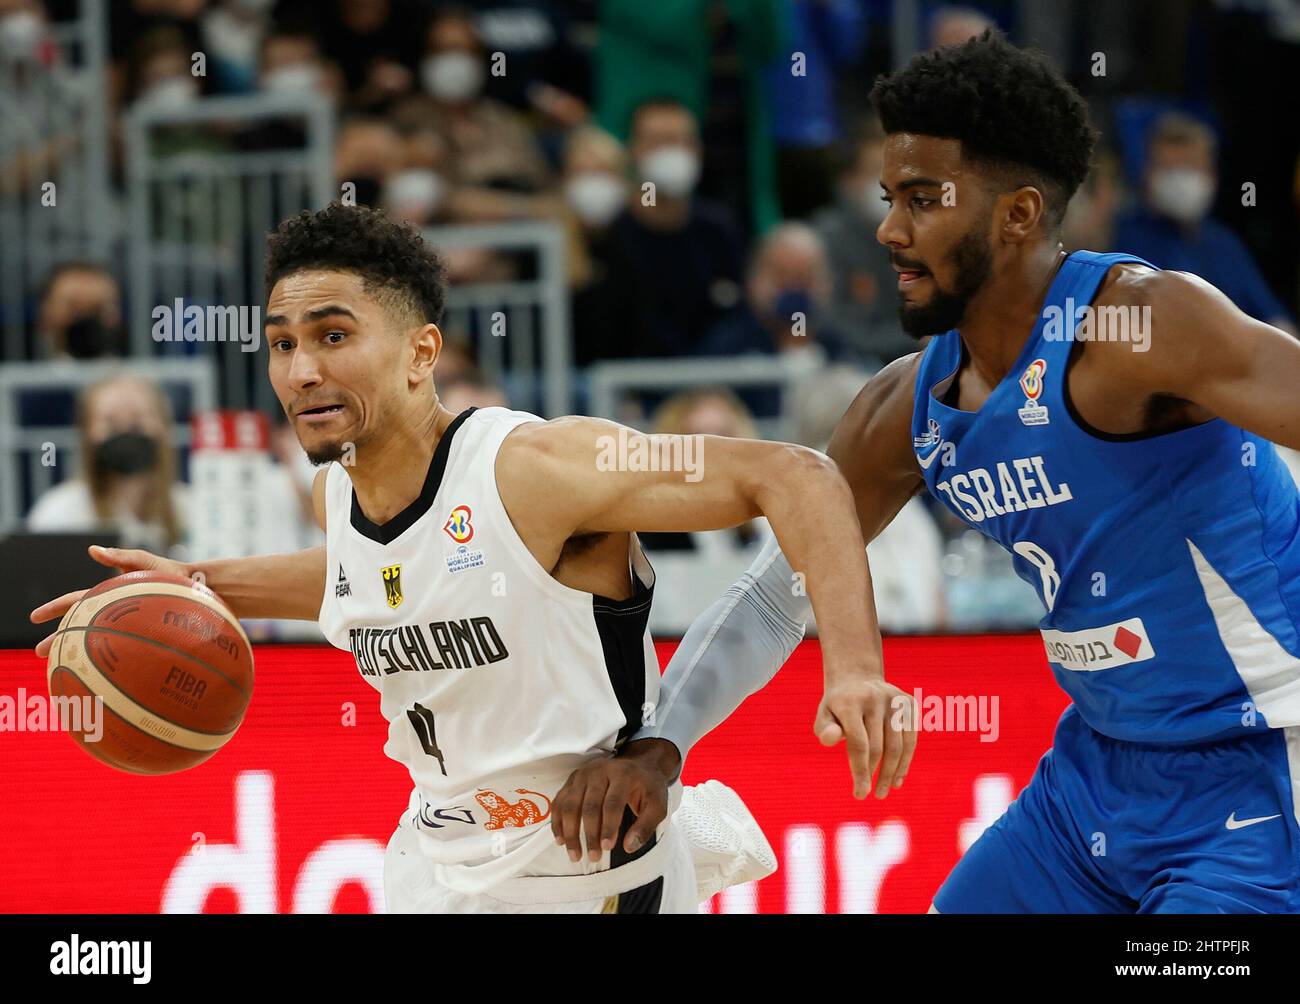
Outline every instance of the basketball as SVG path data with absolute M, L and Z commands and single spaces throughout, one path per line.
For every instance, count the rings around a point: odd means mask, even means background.
M 51 698 L 100 699 L 98 741 L 89 740 L 86 729 L 68 729 L 79 745 L 102 763 L 126 772 L 151 775 L 175 773 L 201 764 L 229 741 L 241 723 L 253 690 L 253 660 L 249 640 L 233 613 L 208 587 L 178 575 L 138 571 L 117 576 L 90 589 L 63 617 L 51 649 L 46 674 Z

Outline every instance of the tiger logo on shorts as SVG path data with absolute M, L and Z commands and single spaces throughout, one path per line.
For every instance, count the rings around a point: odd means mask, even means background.
M 543 821 L 549 817 L 551 800 L 540 793 L 523 789 L 516 789 L 514 793 L 522 795 L 534 795 L 546 803 L 543 809 L 531 798 L 521 798 L 518 802 L 513 802 L 491 790 L 483 790 L 477 793 L 475 797 L 478 802 L 489 814 L 489 818 L 484 824 L 485 829 L 494 830 L 511 827 L 522 827 Z

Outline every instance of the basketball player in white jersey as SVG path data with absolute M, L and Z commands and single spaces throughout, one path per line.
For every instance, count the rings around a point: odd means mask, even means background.
M 551 831 L 554 798 L 570 774 L 589 759 L 610 756 L 656 708 L 660 671 L 646 626 L 654 579 L 633 531 L 686 531 L 729 527 L 762 515 L 804 580 L 821 628 L 826 689 L 815 727 L 825 743 L 847 740 L 857 794 L 864 795 L 883 756 L 888 780 L 907 766 L 916 735 L 891 729 L 891 701 L 902 694 L 884 681 L 868 572 L 851 494 L 832 462 L 817 452 L 784 444 L 705 437 L 646 437 L 606 421 L 572 417 L 551 421 L 497 407 L 452 414 L 440 405 L 435 387 L 445 280 L 441 263 L 415 231 L 369 209 L 335 206 L 285 221 L 269 241 L 266 331 L 271 382 L 310 459 L 328 466 L 315 481 L 314 502 L 327 546 L 293 554 L 179 564 L 143 552 L 91 549 L 97 561 L 126 570 L 148 568 L 201 576 L 241 617 L 317 619 L 329 642 L 351 651 L 365 680 L 378 690 L 389 733 L 384 752 L 408 768 L 415 787 L 385 856 L 385 888 L 390 912 L 694 912 L 700 896 L 775 868 L 770 849 L 735 793 L 714 784 L 690 802 L 696 813 L 727 803 L 691 832 L 725 833 L 697 862 L 713 871 L 698 878 L 691 851 L 672 820 L 681 785 L 672 786 L 649 833 L 629 830 L 646 805 L 631 805 L 621 824 L 560 844 Z M 77 597 L 71 593 L 32 612 L 36 622 L 60 616 Z M 596 819 L 601 796 L 593 787 L 579 810 Z

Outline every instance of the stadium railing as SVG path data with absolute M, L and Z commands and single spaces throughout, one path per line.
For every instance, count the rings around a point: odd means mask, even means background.
M 443 326 L 444 333 L 463 333 L 471 337 L 481 369 L 505 389 L 513 406 L 552 418 L 573 412 L 570 313 L 564 234 L 559 225 L 544 220 L 490 224 L 472 224 L 426 228 L 422 234 L 438 250 L 481 248 L 534 257 L 533 277 L 502 282 L 455 284 L 448 292 Z
M 81 0 L 77 18 L 50 24 L 47 44 L 19 56 L 0 45 L 0 236 L 0 329 L 4 359 L 24 359 L 34 347 L 24 344 L 30 299 L 52 264 L 73 258 L 107 262 L 112 252 L 115 213 L 109 197 L 106 65 L 106 8 L 104 0 Z
M 766 438 L 790 441 L 793 435 L 793 416 L 787 411 L 794 387 L 815 375 L 825 364 L 824 356 L 818 347 L 810 346 L 807 350 L 770 356 L 680 358 L 676 359 L 636 359 L 594 363 L 587 371 L 589 410 L 593 416 L 628 422 L 627 402 L 638 392 L 669 394 L 692 388 L 723 386 L 737 390 L 752 388 L 778 388 L 781 392 L 782 411 L 776 416 L 755 419 L 760 434 Z
M 128 189 L 127 244 L 128 248 L 131 351 L 137 357 L 204 353 L 218 358 L 221 401 L 229 408 L 257 407 L 274 412 L 278 407 L 265 375 L 265 356 L 228 339 L 230 332 L 203 328 L 195 341 L 161 339 L 168 330 L 155 327 L 159 308 L 169 310 L 173 337 L 179 335 L 175 306 L 218 311 L 243 308 L 248 313 L 230 316 L 230 324 L 247 319 L 261 339 L 266 234 L 284 217 L 326 204 L 336 197 L 332 168 L 334 112 L 321 95 L 259 95 L 201 98 L 180 107 L 135 106 L 125 114 L 124 133 Z M 253 136 L 258 129 L 258 149 L 239 148 L 239 137 Z

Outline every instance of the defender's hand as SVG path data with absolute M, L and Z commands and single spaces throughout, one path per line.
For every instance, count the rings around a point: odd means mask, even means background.
M 823 698 L 818 708 L 814 730 L 823 745 L 832 746 L 845 739 L 854 783 L 854 798 L 864 798 L 871 789 L 871 780 L 878 764 L 881 770 L 874 794 L 883 800 L 892 788 L 901 786 L 913 756 L 917 739 L 915 706 L 912 697 L 881 678 L 864 677 L 861 673 L 835 675 L 828 673 Z
M 660 738 L 630 741 L 618 755 L 595 758 L 574 771 L 555 797 L 552 807 L 552 829 L 558 846 L 567 846 L 570 859 L 575 862 L 581 860 L 581 835 L 585 826 L 589 859 L 596 862 L 604 852 L 614 849 L 625 811 L 629 807 L 636 817 L 623 840 L 623 850 L 633 854 L 648 841 L 668 813 L 668 789 L 680 763 L 680 755 L 672 743 Z
M 102 565 L 117 569 L 121 573 L 144 570 L 189 577 L 191 573 L 185 564 L 141 550 L 110 548 L 93 545 L 88 548 L 91 558 Z M 40 606 L 31 612 L 30 619 L 34 624 L 61 618 L 88 590 L 83 589 L 67 593 Z M 47 659 L 55 635 L 51 634 L 40 641 L 35 648 L 36 655 Z

